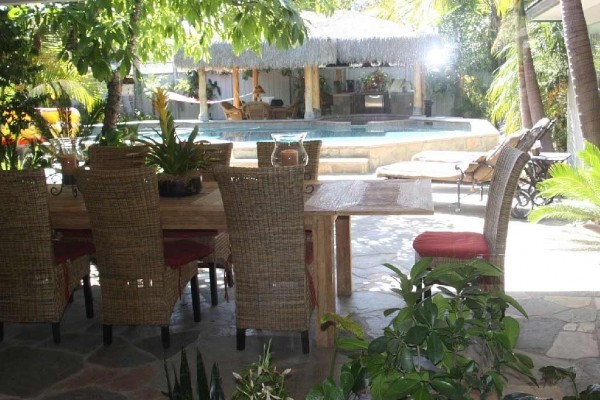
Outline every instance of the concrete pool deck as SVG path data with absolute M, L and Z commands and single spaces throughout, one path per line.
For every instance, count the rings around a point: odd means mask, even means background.
M 235 388 L 232 373 L 257 360 L 264 344 L 272 337 L 273 362 L 279 370 L 293 368 L 287 386 L 293 399 L 303 399 L 310 387 L 327 375 L 332 353 L 330 349 L 315 349 L 313 340 L 310 355 L 301 354 L 299 335 L 252 332 L 244 352 L 235 351 L 235 287 L 229 290 L 230 302 L 224 301 L 224 288 L 220 276 L 219 305 L 211 308 L 207 270 L 201 270 L 202 322 L 193 323 L 188 287 L 183 303 L 176 304 L 172 318 L 172 347 L 166 351 L 161 348 L 159 329 L 155 327 L 115 327 L 115 341 L 111 347 L 102 346 L 101 295 L 97 280 L 93 285 L 96 315 L 92 320 L 85 319 L 82 291 L 75 292 L 75 302 L 68 307 L 61 325 L 63 341 L 59 346 L 52 343 L 50 327 L 46 324 L 5 324 L 5 339 L 0 344 L 0 399 L 71 400 L 93 399 L 100 400 L 166 399 L 161 393 L 167 389 L 163 363 L 165 358 L 179 368 L 179 350 L 185 346 L 191 356 L 197 348 L 201 351 L 207 367 L 218 361 L 227 399 Z M 536 225 L 513 219 L 509 227 L 506 272 L 507 291 L 521 303 L 529 315 L 529 320 L 517 315 L 521 329 L 517 348 L 534 359 L 535 370 L 546 365 L 575 366 L 580 390 L 592 383 L 600 383 L 600 234 L 577 225 L 554 221 Z M 478 193 L 464 196 L 461 213 L 455 213 L 455 185 L 433 184 L 435 214 L 430 216 L 371 216 L 353 218 L 352 257 L 354 286 L 352 296 L 338 298 L 338 313 L 345 315 L 351 312 L 371 336 L 378 335 L 390 320 L 382 315 L 385 308 L 402 306 L 402 300 L 390 291 L 396 283 L 382 263 L 389 262 L 406 272 L 412 266 L 414 258 L 411 243 L 416 234 L 425 230 L 481 230 L 485 201 L 480 201 Z M 564 386 L 537 389 L 511 377 L 509 389 L 548 394 L 556 400 L 571 392 Z M 322 179 L 346 179 L 350 176 L 323 176 Z

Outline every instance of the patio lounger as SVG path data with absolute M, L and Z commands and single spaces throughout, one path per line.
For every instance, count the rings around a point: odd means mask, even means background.
M 487 152 L 434 151 L 425 151 L 415 154 L 410 161 L 404 161 L 376 168 L 376 176 L 391 179 L 410 179 L 421 178 L 439 182 L 457 182 L 458 211 L 460 209 L 460 203 L 461 185 L 464 183 L 479 184 L 483 196 L 483 184 L 488 183 L 492 180 L 495 165 L 501 150 L 506 146 L 515 147 L 523 151 L 529 151 L 535 142 L 541 138 L 551 127 L 554 123 L 543 117 L 531 130 L 523 130 L 505 137 L 496 147 Z

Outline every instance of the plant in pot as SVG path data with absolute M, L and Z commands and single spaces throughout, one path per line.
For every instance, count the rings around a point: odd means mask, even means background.
M 393 265 L 385 265 L 395 272 L 400 287 L 392 290 L 403 298 L 407 306 L 385 310 L 384 315 L 392 318 L 382 335 L 371 340 L 366 339 L 363 332 L 345 318 L 335 315 L 326 316 L 322 322 L 336 324 L 336 349 L 349 352 L 350 360 L 342 364 L 339 383 L 335 382 L 331 374 L 328 379 L 312 388 L 307 399 L 347 399 L 368 391 L 372 399 L 388 400 L 409 399 L 456 399 L 487 398 L 493 395 L 501 398 L 505 382 L 505 371 L 510 370 L 537 384 L 532 372 L 533 363 L 529 357 L 514 350 L 520 329 L 517 321 L 504 313 L 511 306 L 525 316 L 525 312 L 515 299 L 499 291 L 485 292 L 476 285 L 481 278 L 499 276 L 504 272 L 483 260 L 475 259 L 465 263 L 448 263 L 429 270 L 430 259 L 422 259 L 413 266 L 409 277 Z M 431 297 L 426 296 L 434 283 L 440 285 L 440 292 Z M 348 331 L 349 335 L 337 336 L 340 329 Z
M 193 129 L 186 141 L 181 141 L 177 136 L 173 117 L 168 108 L 168 100 L 166 91 L 159 87 L 154 96 L 155 108 L 159 116 L 160 132 L 157 132 L 161 138 L 157 140 L 149 137 L 136 139 L 148 147 L 147 164 L 156 167 L 158 174 L 159 192 L 162 196 L 177 197 L 197 194 L 201 189 L 201 170 L 205 169 L 213 162 L 213 157 L 204 145 L 206 142 L 193 143 L 198 133 L 198 126 Z

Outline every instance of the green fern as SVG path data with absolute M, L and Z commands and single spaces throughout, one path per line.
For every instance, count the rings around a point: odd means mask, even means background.
M 533 210 L 529 215 L 528 220 L 535 223 L 543 219 L 553 218 L 574 221 L 582 221 L 591 220 L 600 223 L 600 149 L 591 143 L 586 142 L 584 149 L 577 154 L 584 166 L 576 167 L 560 163 L 554 164 L 550 169 L 551 178 L 539 183 L 540 194 L 545 198 L 552 198 L 558 196 L 564 197 L 567 201 L 546 205 Z

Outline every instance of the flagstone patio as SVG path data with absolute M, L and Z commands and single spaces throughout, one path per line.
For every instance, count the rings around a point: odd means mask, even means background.
M 0 345 L 0 399 L 76 400 L 81 399 L 165 399 L 161 392 L 167 389 L 163 360 L 179 365 L 179 350 L 185 346 L 192 355 L 198 347 L 208 365 L 218 362 L 226 394 L 230 395 L 234 388 L 232 373 L 257 360 L 265 343 L 272 337 L 273 362 L 280 369 L 293 368 L 287 386 L 295 399 L 304 398 L 311 385 L 327 376 L 332 353 L 330 349 L 317 349 L 311 340 L 311 354 L 302 355 L 299 335 L 252 332 L 244 352 L 235 351 L 235 288 L 229 291 L 230 301 L 224 301 L 224 287 L 220 286 L 220 304 L 211 308 L 207 273 L 202 271 L 202 322 L 193 323 L 189 293 L 185 294 L 181 303 L 176 305 L 171 327 L 171 348 L 165 352 L 161 346 L 159 329 L 155 327 L 115 327 L 115 340 L 111 347 L 102 346 L 100 292 L 96 282 L 94 288 L 96 317 L 90 320 L 85 318 L 82 292 L 76 293 L 74 303 L 68 307 L 61 325 L 62 341 L 60 345 L 53 344 L 49 324 L 5 324 L 5 339 Z M 573 224 L 554 222 L 534 225 L 518 219 L 510 223 L 506 267 L 506 291 L 517 298 L 529 314 L 528 319 L 510 312 L 519 318 L 521 329 L 518 348 L 532 357 L 536 369 L 545 365 L 576 366 L 580 389 L 591 383 L 600 383 L 600 234 Z M 401 299 L 390 291 L 395 283 L 382 263 L 389 262 L 408 272 L 413 262 L 412 239 L 419 231 L 444 229 L 481 230 L 484 204 L 476 193 L 465 197 L 460 214 L 455 212 L 453 203 L 456 194 L 454 185 L 434 185 L 435 215 L 428 216 L 357 217 L 353 219 L 353 266 L 354 288 L 352 296 L 338 298 L 338 313 L 345 314 L 352 312 L 371 336 L 378 335 L 388 321 L 382 314 L 384 309 L 402 305 Z M 539 389 L 556 398 L 560 392 L 567 393 L 567 387 Z M 511 389 L 534 391 L 523 386 L 521 381 L 511 378 Z

